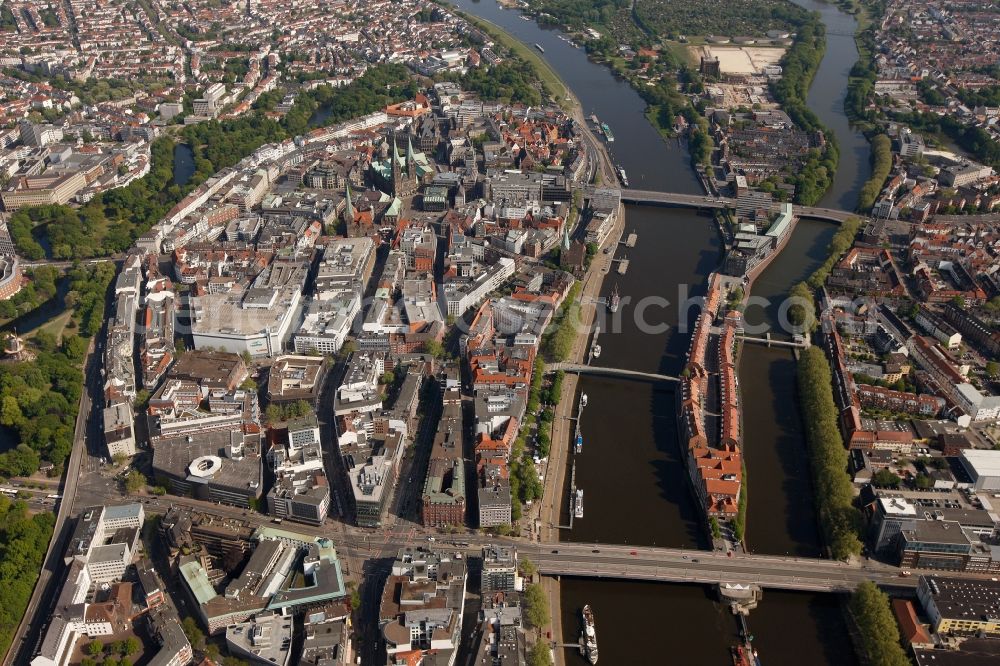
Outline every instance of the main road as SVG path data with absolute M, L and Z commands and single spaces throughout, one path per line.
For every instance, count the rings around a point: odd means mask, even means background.
M 340 524 L 319 526 L 286 523 L 282 528 L 306 534 L 331 537 L 342 556 L 364 559 L 390 553 L 407 546 L 424 545 L 435 549 L 475 551 L 488 542 L 516 547 L 520 557 L 530 559 L 542 575 L 717 584 L 756 584 L 762 587 L 803 591 L 844 592 L 852 590 L 866 579 L 885 587 L 914 589 L 918 578 L 901 575 L 900 568 L 864 559 L 848 563 L 814 558 L 749 554 L 727 554 L 715 551 L 592 543 L 538 542 L 476 534 L 441 535 L 406 524 L 390 530 L 357 529 Z M 271 520 L 268 516 L 235 507 L 221 506 L 182 497 L 133 497 L 128 499 L 144 502 L 149 513 L 163 513 L 172 506 L 181 506 L 245 521 L 252 526 L 267 526 Z M 934 572 L 938 576 L 948 576 L 948 572 Z

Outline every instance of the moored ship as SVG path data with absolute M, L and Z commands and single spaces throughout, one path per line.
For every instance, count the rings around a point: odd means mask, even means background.
M 537 48 L 539 52 L 544 53 L 545 51 L 543 47 L 540 44 L 536 43 L 533 45 Z
M 583 439 L 582 434 L 578 433 L 576 437 L 575 444 L 575 452 L 579 454 L 582 452 L 583 444 Z
M 586 407 L 588 403 L 588 397 L 586 393 L 582 393 L 581 396 L 580 403 L 580 407 L 581 409 Z
M 601 128 L 604 134 L 607 141 L 610 142 L 614 142 L 614 136 L 610 128 L 606 122 L 601 122 Z
M 581 637 L 581 647 L 590 664 L 596 665 L 598 661 L 598 648 L 596 636 L 596 629 L 593 612 L 588 603 L 582 608 L 583 630 Z
M 618 174 L 620 180 L 623 187 L 629 187 L 629 182 L 624 168 L 620 166 L 616 166 L 616 170 Z
M 578 519 L 583 519 L 583 493 L 582 489 L 577 489 L 574 502 L 574 517 Z
M 616 313 L 619 307 L 620 301 L 620 297 L 618 289 L 616 284 L 613 288 L 612 292 L 609 299 L 609 309 L 611 313 Z
M 599 358 L 602 350 L 600 345 L 599 344 L 595 344 L 594 343 L 592 352 L 594 358 Z

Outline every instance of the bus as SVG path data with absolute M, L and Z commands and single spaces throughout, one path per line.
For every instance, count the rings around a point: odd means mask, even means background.
M 61 499 L 63 495 L 59 494 L 50 494 L 45 497 L 48 499 Z

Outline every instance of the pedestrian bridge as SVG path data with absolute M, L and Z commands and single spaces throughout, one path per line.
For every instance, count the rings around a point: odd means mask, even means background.
M 621 190 L 621 199 L 623 203 L 687 207 L 703 209 L 717 209 L 736 208 L 737 202 L 735 198 L 704 195 L 697 195 L 652 191 L 625 188 Z M 856 217 L 855 213 L 843 210 L 809 206 L 793 205 L 793 212 L 797 217 L 817 219 L 840 223 L 851 217 Z
M 800 349 L 806 349 L 810 346 L 810 342 L 808 338 L 789 340 L 778 338 L 772 338 L 769 332 L 763 337 L 758 336 L 738 335 L 737 338 L 745 342 L 767 345 L 769 347 L 773 346 L 786 347 Z
M 553 363 L 546 366 L 546 371 L 553 372 L 561 370 L 578 374 L 600 375 L 631 379 L 676 382 L 680 379 L 674 376 L 630 370 L 618 368 L 566 363 Z

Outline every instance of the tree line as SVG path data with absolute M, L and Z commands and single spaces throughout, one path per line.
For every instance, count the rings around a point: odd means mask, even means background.
M 848 607 L 860 638 L 860 648 L 866 655 L 869 663 L 881 666 L 907 666 L 911 663 L 900 643 L 899 630 L 891 611 L 888 596 L 880 590 L 876 584 L 870 581 L 863 581 L 851 596 Z
M 858 211 L 866 211 L 871 209 L 878 197 L 893 165 L 893 159 L 890 138 L 886 135 L 881 133 L 876 135 L 871 139 L 872 161 L 872 174 L 863 186 L 859 194 Z
M 0 653 L 6 653 L 11 645 L 14 634 L 26 610 L 45 555 L 55 522 L 54 514 L 50 512 L 41 512 L 33 515 L 29 514 L 26 503 L 0 496 Z
M 79 330 L 79 335 L 67 335 L 60 341 L 45 331 L 36 332 L 33 341 L 37 355 L 34 360 L 0 366 L 0 425 L 10 448 L 0 454 L 0 476 L 27 476 L 37 471 L 43 460 L 54 464 L 53 474 L 59 474 L 73 446 L 75 423 L 82 391 L 81 368 L 91 336 L 98 332 L 103 322 L 105 295 L 115 270 L 112 264 L 100 264 L 92 267 L 74 269 L 69 276 L 71 287 L 66 299 L 74 301 L 73 326 Z
M 838 413 L 833 396 L 831 371 L 823 350 L 814 346 L 802 351 L 797 368 L 798 395 L 804 423 L 819 517 L 826 544 L 835 559 L 845 559 L 861 552 L 861 515 L 853 505 L 853 489 L 847 471 L 848 456 L 838 426 Z

